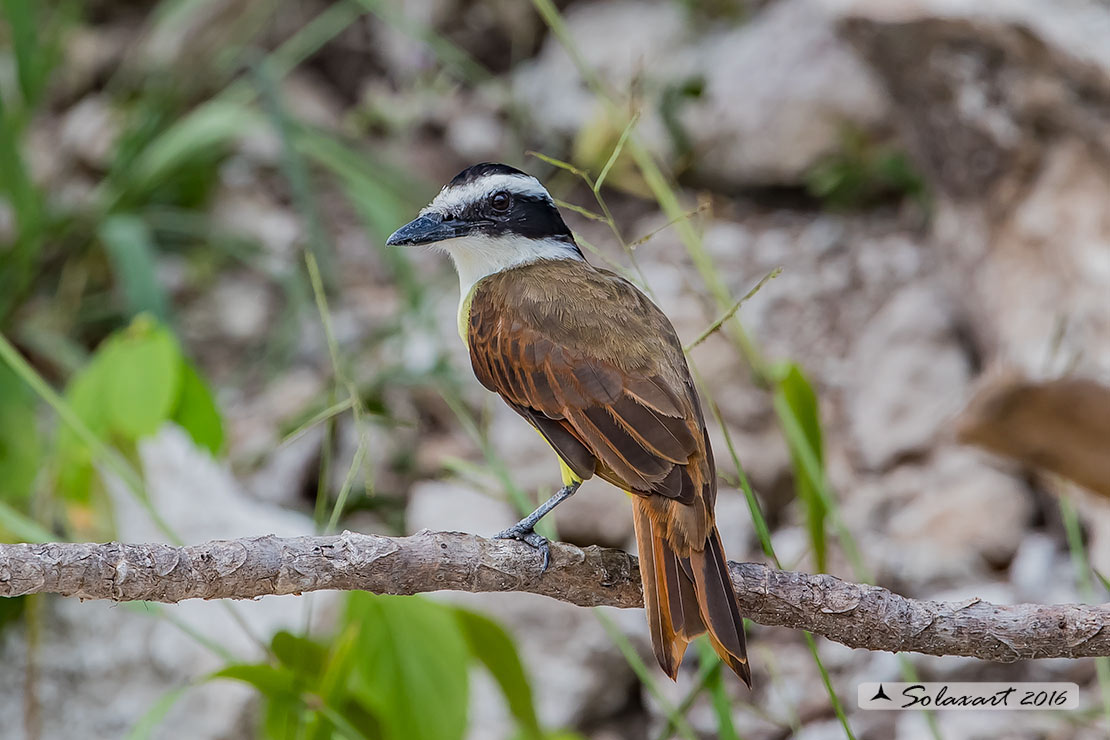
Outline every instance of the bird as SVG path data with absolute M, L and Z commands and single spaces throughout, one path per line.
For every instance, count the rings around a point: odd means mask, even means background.
M 550 194 L 537 178 L 509 165 L 486 162 L 467 167 L 447 183 L 415 219 L 397 229 L 386 241 L 391 246 L 431 245 L 448 252 L 461 282 L 458 327 L 479 384 L 495 393 L 542 436 L 558 456 L 563 486 L 536 510 L 495 537 L 521 540 L 542 553 L 542 571 L 550 561 L 550 543 L 534 530 L 536 523 L 594 475 L 626 492 L 631 500 L 645 606 L 653 651 L 663 672 L 675 681 L 688 644 L 704 632 L 722 661 L 751 688 L 743 623 L 714 516 L 717 487 L 715 463 L 700 401 L 677 333 L 663 312 L 629 280 L 587 261 Z

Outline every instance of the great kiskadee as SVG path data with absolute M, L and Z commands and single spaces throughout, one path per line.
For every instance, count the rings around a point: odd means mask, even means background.
M 417 218 L 390 235 L 388 245 L 438 245 L 451 256 L 461 281 L 459 332 L 468 347 L 473 369 L 481 384 L 498 395 L 544 437 L 560 459 L 564 487 L 531 514 L 497 536 L 521 540 L 542 551 L 545 570 L 549 559 L 548 542 L 533 530 L 539 520 L 594 474 L 631 495 L 645 604 L 654 651 L 661 668 L 674 680 L 689 641 L 706 631 L 720 658 L 750 686 L 742 621 L 714 518 L 716 491 L 715 467 L 701 407 L 677 334 L 663 312 L 625 278 L 588 264 L 548 192 L 537 179 L 505 164 L 482 163 L 466 169 L 451 180 Z

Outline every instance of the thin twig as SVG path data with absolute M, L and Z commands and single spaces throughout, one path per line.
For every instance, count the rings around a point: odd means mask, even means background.
M 695 347 L 702 343 L 710 336 L 721 328 L 739 309 L 743 304 L 757 293 L 765 284 L 779 275 L 782 271 L 783 267 L 776 267 L 762 278 L 756 285 L 737 301 L 723 314 L 700 334 L 696 339 L 684 347 L 684 352 L 688 353 Z

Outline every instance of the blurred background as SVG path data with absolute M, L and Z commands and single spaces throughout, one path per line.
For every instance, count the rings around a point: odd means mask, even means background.
M 536 434 L 474 381 L 456 330 L 457 282 L 446 257 L 424 249 L 384 249 L 383 242 L 462 167 L 485 159 L 518 165 L 547 182 L 591 259 L 641 284 L 674 321 L 702 384 L 721 481 L 717 515 L 729 556 L 882 585 L 913 598 L 1045 603 L 1106 600 L 1110 553 L 1110 207 L 1110 6 L 1100 2 L 889 0 L 417 0 L 2 0 L 0 19 L 0 537 L 5 541 L 95 540 L 199 542 L 212 538 L 356 531 L 403 535 L 426 527 L 493 534 L 555 490 L 557 470 Z M 7 738 L 566 738 L 653 740 L 671 738 L 1104 738 L 1110 733 L 1110 664 L 1102 660 L 985 661 L 855 651 L 790 630 L 748 625 L 755 691 L 744 690 L 704 647 L 691 650 L 676 685 L 654 667 L 642 611 L 590 610 L 523 594 L 408 599 L 321 593 L 246 603 L 110 604 L 40 597 L 0 601 L 0 735 Z M 1077 712 L 863 713 L 854 708 L 858 682 L 912 680 L 1077 681 L 1084 694 Z M 560 539 L 631 548 L 631 517 L 622 494 L 594 481 L 552 517 Z

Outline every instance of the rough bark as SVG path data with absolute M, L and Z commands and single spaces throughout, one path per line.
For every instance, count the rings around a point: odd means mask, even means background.
M 521 544 L 458 533 L 424 531 L 410 537 L 396 538 L 345 532 L 337 536 L 281 538 L 270 536 L 210 542 L 189 546 L 73 543 L 0 544 L 0 596 L 11 597 L 33 593 L 54 593 L 86 599 L 145 600 L 171 603 L 192 598 L 249 598 L 329 589 L 411 594 L 442 590 L 477 592 L 531 592 L 583 606 L 641 607 L 642 601 L 636 558 L 619 550 L 553 544 L 551 569 L 540 575 L 538 556 Z M 959 603 L 912 600 L 875 586 L 848 583 L 831 576 L 782 571 L 751 563 L 729 564 L 743 613 L 759 624 L 805 629 L 854 648 L 967 656 L 1002 662 L 1033 658 L 1110 656 L 1110 606 L 1066 605 L 995 605 L 976 599 Z

